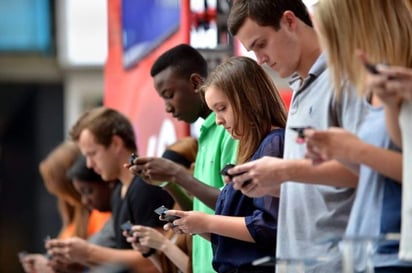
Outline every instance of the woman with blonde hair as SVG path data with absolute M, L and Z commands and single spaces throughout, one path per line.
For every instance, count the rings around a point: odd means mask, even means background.
M 368 109 L 368 113 L 356 136 L 342 129 L 332 128 L 325 131 L 305 130 L 308 150 L 307 156 L 318 162 L 335 158 L 359 175 L 357 191 L 345 235 L 362 242 L 362 238 L 379 238 L 389 233 L 399 233 L 401 221 L 402 165 L 402 155 L 399 148 L 391 140 L 385 124 L 385 112 L 388 102 L 368 83 L 372 74 L 380 73 L 373 64 L 382 63 L 411 67 L 412 63 L 412 17 L 406 6 L 404 1 L 380 0 L 319 0 L 314 9 L 314 15 L 317 28 L 320 34 L 321 43 L 327 53 L 329 66 L 332 71 L 336 90 L 340 90 L 343 84 L 354 84 Z M 373 250 L 372 261 L 375 272 L 410 272 L 411 267 L 398 259 L 399 244 L 397 241 L 385 242 L 378 242 Z M 360 244 L 355 246 L 355 272 L 362 272 L 366 270 L 366 265 L 362 259 L 363 255 Z

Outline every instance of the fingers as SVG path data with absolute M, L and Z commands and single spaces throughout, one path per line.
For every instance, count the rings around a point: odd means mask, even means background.
M 238 165 L 237 165 L 233 167 L 228 170 L 228 174 L 230 174 L 232 176 L 238 176 L 242 173 L 248 172 L 253 166 L 253 162 L 249 162 L 244 164 Z

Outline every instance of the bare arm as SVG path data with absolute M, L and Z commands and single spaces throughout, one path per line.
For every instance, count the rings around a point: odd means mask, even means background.
M 203 183 L 195 178 L 182 166 L 168 159 L 151 157 L 144 158 L 143 156 L 134 161 L 134 165 L 125 165 L 134 175 L 139 175 L 148 183 L 156 185 L 159 181 L 167 181 L 178 184 L 211 208 L 214 209 L 220 190 Z M 181 197 L 175 196 L 175 197 L 179 201 Z M 170 193 L 177 194 L 172 192 Z
M 64 262 L 76 262 L 91 267 L 108 263 L 121 263 L 131 267 L 135 270 L 136 273 L 158 273 L 158 271 L 153 264 L 139 253 L 133 250 L 118 249 L 114 249 L 91 244 L 84 240 L 79 238 L 74 237 L 64 240 L 52 239 L 47 242 L 46 246 L 50 255 L 57 259 L 61 259 Z
M 163 187 L 164 189 L 168 191 L 168 192 L 179 205 L 182 210 L 191 210 L 193 207 L 193 201 L 192 197 L 188 195 L 186 191 L 181 188 L 180 186 L 175 183 L 168 183 L 167 185 Z
M 191 193 L 209 207 L 215 210 L 215 206 L 220 193 L 220 190 L 214 187 L 212 187 L 198 180 L 184 170 L 184 169 L 180 169 L 172 179 L 175 183 L 181 186 Z
M 137 225 L 132 227 L 132 236 L 127 235 L 127 241 L 131 243 L 134 249 L 142 253 L 146 252 L 151 248 L 164 253 L 168 257 L 170 261 L 174 263 L 181 271 L 186 273 L 188 267 L 189 259 L 188 255 L 181 250 L 178 246 L 164 235 L 163 230 L 159 230 L 149 227 Z M 161 262 L 159 256 L 157 253 L 148 257 L 161 271 Z
M 320 158 L 324 160 L 336 159 L 341 161 L 348 162 L 359 165 L 365 165 L 383 175 L 391 178 L 397 181 L 401 181 L 402 171 L 402 156 L 400 152 L 390 150 L 369 144 L 361 140 L 356 136 L 348 132 L 341 128 L 332 128 L 323 131 L 307 130 L 306 134 L 307 136 L 307 144 L 309 157 L 316 158 Z
M 173 224 L 184 233 L 204 235 L 213 233 L 232 238 L 249 242 L 255 242 L 246 226 L 245 219 L 244 217 L 238 217 L 218 215 L 211 215 L 196 211 L 187 211 L 169 210 L 166 215 L 175 215 L 180 217 L 180 219 L 174 221 Z
M 245 172 L 244 174 L 236 176 L 232 179 L 234 188 L 240 190 L 246 195 L 253 197 L 257 197 L 265 195 L 279 196 L 280 188 L 282 182 L 293 181 L 311 184 L 319 184 L 340 187 L 357 187 L 358 176 L 337 161 L 332 161 L 317 165 L 313 165 L 311 161 L 307 159 L 289 160 L 266 156 L 256 160 L 232 168 L 229 173 L 233 174 Z M 249 185 L 243 186 L 244 181 L 252 180 Z

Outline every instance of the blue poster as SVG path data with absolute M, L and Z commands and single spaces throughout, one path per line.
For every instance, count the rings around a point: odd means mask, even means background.
M 122 20 L 123 42 L 123 62 L 125 68 L 129 68 L 136 64 L 140 60 L 166 39 L 178 29 L 180 21 L 180 0 L 122 0 Z

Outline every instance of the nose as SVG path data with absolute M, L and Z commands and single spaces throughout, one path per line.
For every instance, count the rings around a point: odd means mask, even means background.
M 168 113 L 173 113 L 174 110 L 171 104 L 167 102 L 165 104 L 165 111 Z
M 219 125 L 223 125 L 224 124 L 224 120 L 220 115 L 216 115 L 216 124 Z
M 85 195 L 82 195 L 81 198 L 81 200 L 84 206 L 85 205 L 86 207 L 90 207 L 88 206 L 91 205 L 90 199 Z
M 267 63 L 268 59 L 266 55 L 262 54 L 256 53 L 257 62 L 261 65 Z
M 86 164 L 87 168 L 92 169 L 94 167 L 94 163 L 93 162 L 90 158 L 91 157 L 86 157 Z

